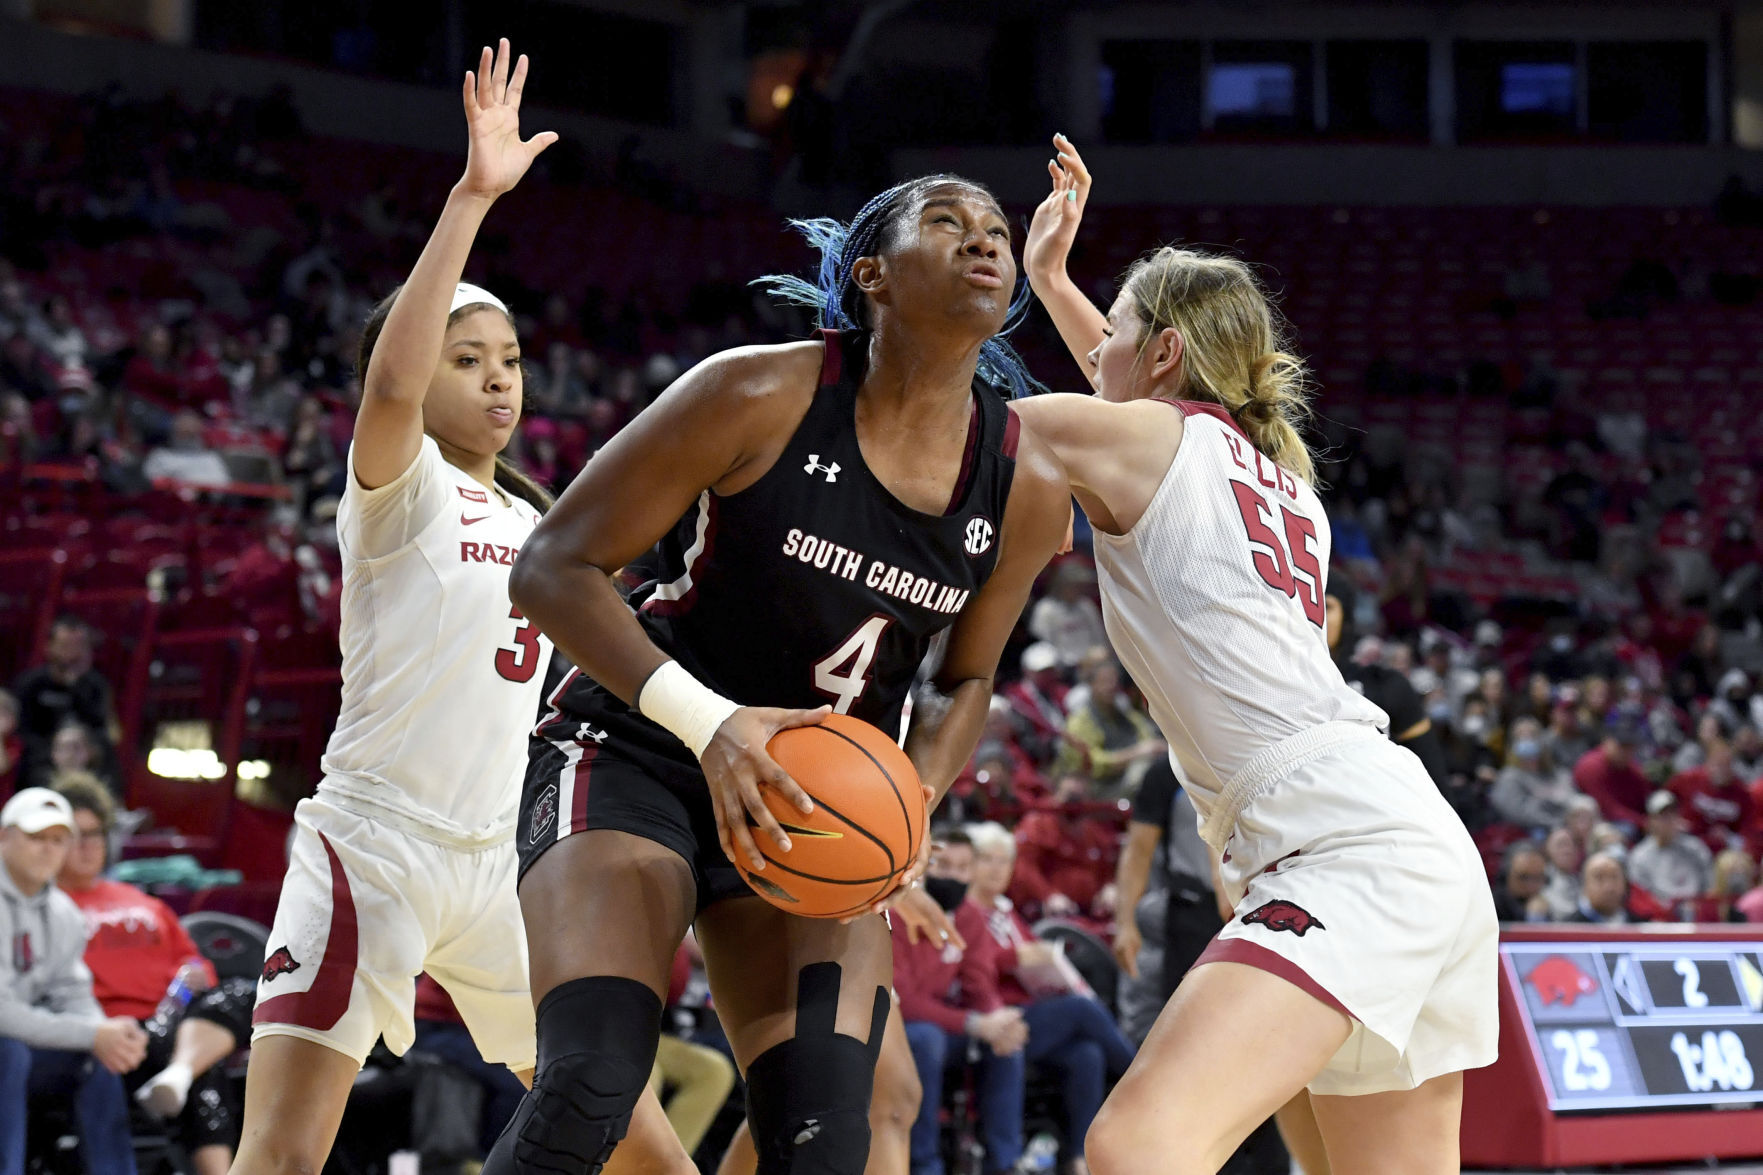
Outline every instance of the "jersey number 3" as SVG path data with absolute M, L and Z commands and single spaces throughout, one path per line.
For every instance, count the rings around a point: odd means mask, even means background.
M 1322 596 L 1322 576 L 1317 556 L 1312 547 L 1316 538 L 1315 528 L 1309 519 L 1283 506 L 1278 507 L 1283 519 L 1284 541 L 1272 528 L 1272 509 L 1254 487 L 1233 478 L 1230 482 L 1250 544 L 1254 567 L 1265 583 L 1289 597 L 1299 598 L 1308 619 L 1320 628 L 1325 624 L 1325 608 Z
M 881 637 L 892 622 L 889 616 L 875 614 L 861 625 L 837 647 L 813 666 L 813 686 L 834 700 L 834 713 L 847 714 L 866 689 Z
M 515 648 L 498 648 L 495 658 L 495 668 L 501 677 L 511 682 L 522 683 L 530 681 L 537 671 L 540 658 L 540 632 L 516 607 L 511 609 L 510 618 L 520 622 L 514 633 Z

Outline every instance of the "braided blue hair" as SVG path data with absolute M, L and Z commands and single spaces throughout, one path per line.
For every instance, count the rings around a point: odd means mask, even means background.
M 852 331 L 869 330 L 867 303 L 851 276 L 857 259 L 875 255 L 908 197 L 940 184 L 959 184 L 984 192 L 984 186 L 951 174 L 936 174 L 901 183 L 871 198 L 848 224 L 830 218 L 792 219 L 788 222 L 821 256 L 814 282 L 795 275 L 765 275 L 751 282 L 782 302 L 814 310 L 819 328 Z M 1019 278 L 1001 331 L 981 344 L 976 373 L 984 382 L 1013 398 L 1044 390 L 1006 339 L 1025 319 L 1032 297 L 1027 281 Z

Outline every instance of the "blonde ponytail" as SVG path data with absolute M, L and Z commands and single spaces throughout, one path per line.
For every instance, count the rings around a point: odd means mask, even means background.
M 1219 403 L 1227 409 L 1259 451 L 1307 483 L 1315 484 L 1314 461 L 1299 429 L 1310 414 L 1310 381 L 1304 361 L 1286 351 L 1285 325 L 1249 267 L 1238 259 L 1165 246 L 1131 266 L 1123 279 L 1123 290 L 1130 294 L 1145 326 L 1144 346 L 1163 329 L 1173 327 L 1184 337 L 1182 396 Z

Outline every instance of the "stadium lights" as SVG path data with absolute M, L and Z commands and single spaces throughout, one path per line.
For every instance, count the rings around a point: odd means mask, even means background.
M 226 766 L 211 749 L 183 749 L 168 747 L 156 747 L 148 754 L 148 769 L 162 778 L 186 780 L 219 780 L 226 776 Z M 236 774 L 240 780 L 266 779 L 270 773 L 269 762 L 262 760 L 240 760 Z

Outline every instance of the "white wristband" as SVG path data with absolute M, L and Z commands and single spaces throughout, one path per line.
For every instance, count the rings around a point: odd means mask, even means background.
M 653 672 L 641 688 L 636 705 L 640 712 L 678 737 L 697 757 L 701 756 L 718 729 L 741 706 L 705 686 L 675 661 L 669 659 Z

